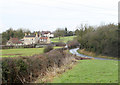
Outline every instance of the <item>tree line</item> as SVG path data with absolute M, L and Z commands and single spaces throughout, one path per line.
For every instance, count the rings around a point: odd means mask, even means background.
M 4 32 L 2 32 L 2 43 L 3 45 L 7 43 L 6 42 L 11 38 L 9 37 L 12 37 L 20 39 L 24 37 L 25 31 L 27 33 L 31 33 L 30 30 L 26 29 L 23 29 L 21 28 L 17 30 L 12 30 L 14 29 L 10 28 Z
M 10 38 L 11 37 L 12 37 L 16 38 L 21 39 L 23 38 L 25 33 L 30 33 L 32 32 L 28 29 L 23 29 L 21 28 L 17 30 L 12 30 L 14 29 L 10 28 L 9 29 L 2 33 L 2 44 L 5 45 L 6 43 Z M 60 37 L 66 36 L 70 36 L 74 35 L 74 32 L 72 31 L 68 31 L 66 27 L 65 28 L 65 29 L 60 28 L 56 29 L 53 33 L 55 37 L 59 37 L 60 40 Z M 33 34 L 35 32 L 34 30 Z
M 74 34 L 74 31 L 69 31 L 66 27 L 64 28 L 58 28 L 53 32 L 55 37 L 59 37 L 59 41 L 60 39 L 60 37 L 71 36 L 75 35 Z
M 78 28 L 75 32 L 77 36 L 77 39 L 80 44 L 80 49 L 84 49 L 88 51 L 95 52 L 96 54 L 100 54 L 109 56 L 118 57 L 118 45 L 120 42 L 118 39 L 119 39 L 118 34 L 119 28 L 118 30 L 118 25 L 112 24 L 108 24 L 106 25 L 95 27 L 84 25 L 86 26 L 80 25 L 82 26 Z

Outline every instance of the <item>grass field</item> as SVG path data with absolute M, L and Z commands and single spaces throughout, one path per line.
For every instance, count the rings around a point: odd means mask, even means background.
M 61 42 L 61 41 L 66 43 L 68 41 L 73 40 L 74 37 L 77 37 L 75 36 L 69 36 L 67 37 L 60 37 L 60 39 L 59 41 L 59 37 L 51 39 L 51 42 Z
M 22 48 L 18 49 L 5 49 L 1 50 L 2 54 L 2 57 L 11 57 L 24 56 L 31 56 L 35 54 L 40 54 L 44 52 L 44 48 Z M 54 47 L 54 49 L 58 48 L 62 48 L 60 47 Z
M 57 77 L 55 77 L 52 83 L 118 83 L 118 61 L 108 60 L 83 60 L 79 61 L 79 62 L 75 67 L 74 66 L 72 70 L 69 70 L 61 75 L 60 75 Z

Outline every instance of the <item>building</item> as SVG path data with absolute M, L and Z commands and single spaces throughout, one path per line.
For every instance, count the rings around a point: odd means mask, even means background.
M 36 44 L 40 43 L 45 44 L 47 44 L 51 42 L 49 37 L 42 37 L 40 33 L 37 32 L 33 34 L 28 33 L 30 34 L 25 33 L 25 35 L 23 39 L 25 45 Z
M 25 44 L 17 38 L 11 38 L 11 36 L 9 40 L 6 44 L 6 45 L 11 46 L 11 45 L 15 46 L 19 46 Z
M 42 33 L 41 33 L 43 37 L 47 37 L 52 38 L 54 37 L 54 34 L 49 31 L 42 31 Z
M 47 43 L 45 44 L 51 43 L 51 41 L 49 37 L 40 37 L 40 41 L 39 39 L 40 43 Z
M 36 34 L 32 34 L 28 33 L 30 34 L 25 33 L 25 35 L 23 39 L 24 43 L 24 45 L 27 45 L 34 44 L 38 43 L 39 37 L 37 33 Z

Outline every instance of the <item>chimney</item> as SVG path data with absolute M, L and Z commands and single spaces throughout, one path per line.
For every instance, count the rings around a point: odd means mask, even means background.
M 39 37 L 41 37 L 41 33 L 39 31 Z
M 25 37 L 27 34 L 28 33 L 25 33 Z
M 38 33 L 37 32 L 35 33 L 36 37 L 38 37 Z

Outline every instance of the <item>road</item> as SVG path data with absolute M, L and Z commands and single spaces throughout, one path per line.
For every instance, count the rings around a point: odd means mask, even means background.
M 76 49 L 71 49 L 69 50 L 70 52 L 71 53 L 81 57 L 85 57 L 92 58 L 100 60 L 115 60 L 117 59 L 112 59 L 100 58 L 89 56 L 78 53 L 77 50 L 80 48 L 74 48 Z M 118 60 L 116 61 L 120 61 L 120 60 Z

